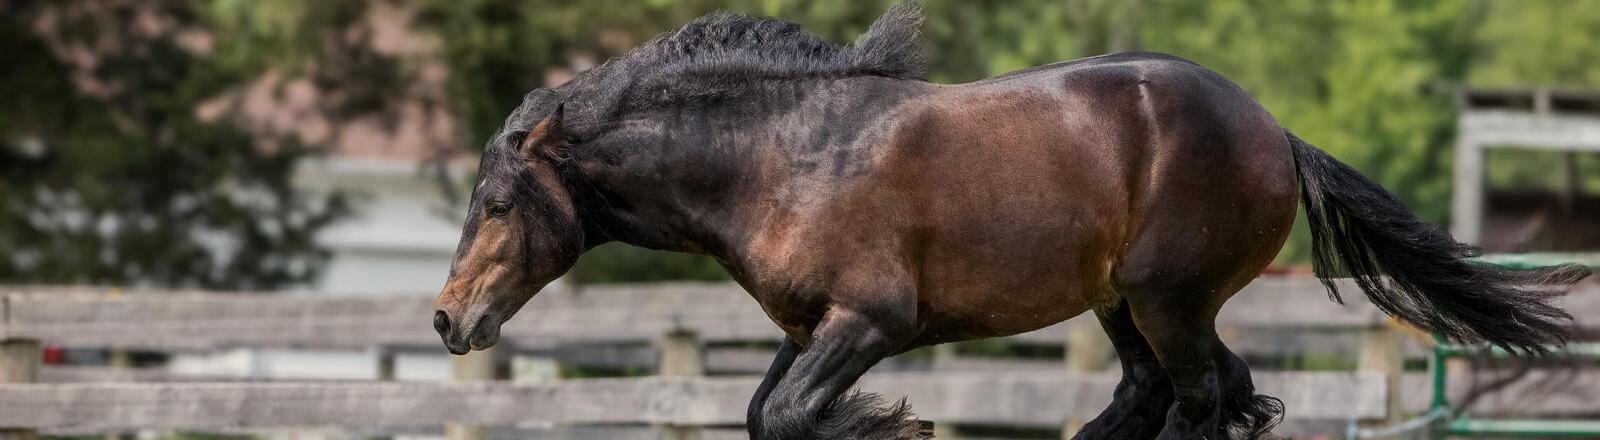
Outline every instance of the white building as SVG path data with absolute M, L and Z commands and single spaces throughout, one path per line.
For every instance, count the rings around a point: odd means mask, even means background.
M 312 287 L 292 294 L 317 295 L 389 295 L 434 296 L 444 283 L 460 232 L 464 206 L 450 206 L 437 180 L 423 175 L 421 161 L 367 158 L 344 155 L 305 161 L 297 172 L 296 181 L 303 189 L 316 192 L 341 191 L 352 196 L 353 216 L 324 230 L 320 241 L 334 254 L 318 282 Z M 312 379 L 376 379 L 378 374 L 378 353 L 293 350 L 236 349 L 210 353 L 175 355 L 170 366 L 175 373 L 255 378 Z M 436 353 L 400 353 L 395 358 L 396 379 L 447 379 L 449 372 L 448 355 L 441 346 Z M 463 183 L 475 171 L 467 165 L 452 165 L 450 172 L 461 204 L 465 202 L 470 186 Z M 418 326 L 429 324 L 419 319 Z

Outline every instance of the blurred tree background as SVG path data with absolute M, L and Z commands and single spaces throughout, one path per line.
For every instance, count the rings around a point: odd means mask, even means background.
M 0 161 L 0 280 L 14 283 L 88 283 L 246 289 L 268 289 L 305 282 L 315 277 L 328 254 L 314 243 L 314 232 L 343 216 L 348 208 L 340 194 L 312 197 L 292 189 L 289 181 L 295 163 L 312 150 L 293 139 L 263 139 L 221 120 L 208 120 L 197 112 L 201 102 L 239 86 L 271 64 L 292 61 L 280 57 L 281 49 L 249 46 L 250 33 L 214 16 L 198 3 L 144 4 L 21 2 L 0 3 Z
M 713 9 L 783 17 L 835 42 L 852 42 L 892 0 L 525 0 L 37 1 L 15 0 L 0 6 L 0 181 L 0 282 L 145 282 L 212 287 L 269 288 L 303 282 L 315 276 L 320 253 L 311 236 L 347 212 L 340 195 L 303 195 L 287 182 L 296 161 L 325 149 L 318 137 L 242 127 L 226 108 L 214 113 L 197 109 L 266 75 L 307 79 L 318 90 L 335 97 L 312 110 L 334 122 L 369 116 L 392 117 L 397 101 L 418 102 L 455 120 L 451 151 L 476 153 L 527 90 L 553 83 Z M 1447 224 L 1455 112 L 1450 91 L 1454 85 L 1600 87 L 1600 3 L 1588 0 L 1356 0 L 1332 2 L 1317 0 L 924 0 L 929 20 L 922 39 L 934 82 L 962 82 L 1029 66 L 1114 51 L 1147 50 L 1172 53 L 1201 63 L 1236 81 L 1266 105 L 1286 126 L 1385 185 L 1428 222 Z M 579 282 L 721 278 L 723 271 L 707 259 L 611 245 L 585 256 L 573 275 Z M 403 11 L 405 29 L 427 41 L 426 50 L 386 50 L 390 37 L 362 20 L 377 6 Z M 1278 262 L 1298 265 L 1306 260 L 1307 239 L 1298 230 Z M 443 68 L 443 93 L 428 95 L 411 86 Z M 1494 172 L 1538 176 L 1544 164 L 1498 169 Z

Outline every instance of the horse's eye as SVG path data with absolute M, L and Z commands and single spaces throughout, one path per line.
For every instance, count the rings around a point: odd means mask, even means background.
M 563 146 L 553 150 L 551 154 L 553 160 L 559 164 L 564 164 L 572 160 L 571 152 L 569 147 Z
M 488 213 L 490 216 L 495 218 L 502 217 L 510 213 L 512 205 L 503 203 L 501 204 L 494 204 L 488 207 Z

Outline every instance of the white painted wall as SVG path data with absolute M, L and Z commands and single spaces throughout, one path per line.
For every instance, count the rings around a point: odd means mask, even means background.
M 437 185 L 420 176 L 418 164 L 406 162 L 380 162 L 333 158 L 304 164 L 297 175 L 296 183 L 311 191 L 340 190 L 352 195 L 356 213 L 350 218 L 325 230 L 318 239 L 335 254 L 314 290 L 331 294 L 435 294 L 443 284 L 458 238 L 465 207 L 449 205 Z M 468 193 L 467 184 L 456 184 L 463 204 Z M 451 173 L 459 180 L 470 174 L 470 170 L 458 169 Z
M 316 192 L 338 190 L 351 194 L 354 216 L 325 230 L 318 239 L 334 253 L 317 284 L 296 294 L 317 295 L 435 295 L 444 283 L 459 234 L 464 207 L 448 206 L 437 184 L 422 177 L 416 162 L 366 160 L 336 157 L 303 161 L 295 176 L 296 186 Z M 179 373 L 254 378 L 310 379 L 376 379 L 378 358 L 374 352 L 238 349 L 209 353 L 175 355 L 169 367 Z M 441 346 L 437 354 L 407 353 L 396 356 L 396 378 L 403 380 L 441 380 L 449 377 L 449 357 Z M 473 175 L 471 168 L 452 169 L 463 204 L 471 186 L 458 181 Z M 424 316 L 417 325 L 429 325 Z

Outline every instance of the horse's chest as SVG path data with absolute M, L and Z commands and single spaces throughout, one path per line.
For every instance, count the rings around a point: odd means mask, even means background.
M 811 335 L 827 310 L 828 299 L 824 290 L 805 287 L 795 280 L 775 274 L 770 270 L 751 271 L 747 269 L 734 274 L 736 278 L 774 323 L 792 339 L 803 345 L 808 343 Z
M 802 345 L 808 344 L 810 338 L 826 311 L 826 299 L 813 294 L 794 292 L 752 292 L 752 294 L 772 321 L 789 337 Z

